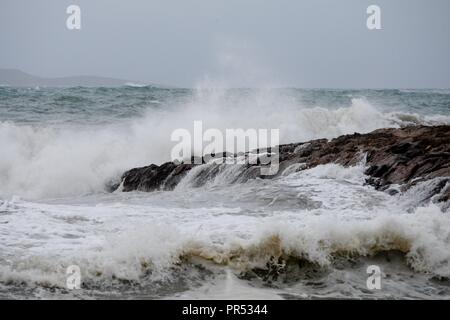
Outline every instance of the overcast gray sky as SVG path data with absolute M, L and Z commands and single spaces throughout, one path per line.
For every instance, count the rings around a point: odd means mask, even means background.
M 308 87 L 403 88 L 450 88 L 450 0 L 444 0 L 234 0 L 0 0 L 0 68 L 16 68 L 40 76 L 95 75 L 190 87 L 206 79 L 231 86 L 261 86 L 266 85 Z M 66 9 L 71 3 L 81 6 L 82 30 L 72 32 L 66 28 Z M 382 10 L 382 30 L 369 31 L 366 26 L 366 8 L 371 4 L 378 4 Z

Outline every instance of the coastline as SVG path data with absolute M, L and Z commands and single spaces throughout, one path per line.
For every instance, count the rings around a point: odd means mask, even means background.
M 357 165 L 362 161 L 366 168 L 364 172 L 367 176 L 366 183 L 380 190 L 393 194 L 405 191 L 419 182 L 434 179 L 440 179 L 436 185 L 430 189 L 426 201 L 437 194 L 436 202 L 448 202 L 450 195 L 450 125 L 434 126 L 425 126 L 421 125 L 402 128 L 388 128 L 378 129 L 370 133 L 364 134 L 355 133 L 351 135 L 344 135 L 331 140 L 321 139 L 305 142 L 288 144 L 279 146 L 279 168 L 278 173 L 272 176 L 262 176 L 260 172 L 261 165 L 249 163 L 247 154 L 243 168 L 235 178 L 235 182 L 244 182 L 250 179 L 262 178 L 269 179 L 285 174 L 313 168 L 319 165 L 334 163 L 347 167 Z M 116 184 L 109 187 L 112 192 L 120 187 L 123 192 L 138 191 L 173 190 L 192 169 L 200 165 L 189 163 L 168 162 L 159 166 L 154 164 L 143 167 L 130 169 L 122 175 L 120 184 Z M 199 185 L 206 183 L 220 173 L 219 166 L 227 166 L 224 160 L 222 165 L 211 164 L 198 174 Z M 238 158 L 236 154 L 223 153 L 225 158 Z M 207 165 L 204 155 L 202 163 Z

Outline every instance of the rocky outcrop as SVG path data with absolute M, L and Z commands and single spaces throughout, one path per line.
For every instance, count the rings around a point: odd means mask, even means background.
M 166 190 L 172 190 L 193 166 L 192 164 L 176 164 L 172 162 L 168 162 L 160 166 L 158 166 L 153 164 L 145 167 L 132 169 L 126 172 L 122 177 L 122 191 L 126 192 L 135 190 L 151 192 L 159 189 Z
M 446 186 L 450 179 L 450 126 L 413 126 L 399 129 L 394 128 L 380 129 L 367 134 L 355 134 L 341 136 L 330 141 L 322 139 L 301 143 L 288 144 L 279 146 L 279 157 L 280 169 L 275 176 L 260 176 L 264 178 L 273 178 L 282 173 L 286 168 L 299 163 L 297 171 L 329 163 L 336 163 L 346 166 L 356 165 L 364 156 L 367 168 L 365 173 L 368 177 L 367 183 L 378 189 L 384 190 L 393 184 L 400 184 L 405 189 L 419 181 L 439 177 L 443 178 L 441 183 L 436 186 L 435 194 L 441 193 L 441 201 L 448 201 L 450 197 L 450 189 Z M 192 164 L 169 162 L 159 166 L 155 165 L 129 170 L 122 175 L 123 191 L 139 190 L 143 191 L 164 190 L 172 190 L 194 165 Z M 254 170 L 261 166 L 247 163 L 242 175 L 247 179 L 259 177 L 259 170 Z
M 391 184 L 402 184 L 409 183 L 418 178 L 425 179 L 437 177 L 450 177 L 450 126 L 437 126 L 433 127 L 421 126 L 413 126 L 400 129 L 380 129 L 367 134 L 357 134 L 341 136 L 328 142 L 324 140 L 315 140 L 306 145 L 297 152 L 298 144 L 289 145 L 280 147 L 280 161 L 290 161 L 307 163 L 309 167 L 334 162 L 346 166 L 354 165 L 361 160 L 362 155 L 366 156 L 366 164 L 368 168 L 365 172 L 370 178 L 368 182 L 378 188 L 382 188 Z

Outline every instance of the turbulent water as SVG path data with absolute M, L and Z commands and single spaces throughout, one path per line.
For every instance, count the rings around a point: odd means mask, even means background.
M 420 183 L 405 193 L 392 196 L 364 185 L 364 160 L 358 166 L 347 168 L 332 164 L 301 171 L 289 168 L 278 179 L 257 179 L 241 183 L 234 181 L 242 168 L 238 165 L 223 165 L 221 173 L 211 180 L 199 180 L 212 164 L 203 165 L 192 170 L 173 191 L 108 193 L 106 186 L 131 168 L 170 160 L 171 134 L 177 127 L 192 130 L 194 120 L 202 120 L 206 128 L 279 128 L 281 143 L 299 142 L 317 138 L 332 138 L 347 133 L 366 132 L 385 127 L 399 127 L 412 124 L 450 124 L 450 90 L 309 90 L 287 89 L 165 89 L 149 87 L 125 86 L 120 88 L 0 88 L 0 298 L 261 298 L 266 299 L 341 298 L 429 298 L 449 299 L 450 293 L 450 210 L 432 201 L 422 201 L 438 179 Z M 66 268 L 71 265 L 79 266 L 82 278 L 82 290 L 68 290 Z M 380 266 L 382 273 L 381 290 L 369 290 L 366 283 L 370 264 Z

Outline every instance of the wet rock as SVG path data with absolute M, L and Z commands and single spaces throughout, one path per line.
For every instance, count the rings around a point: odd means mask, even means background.
M 140 168 L 136 168 L 128 171 L 122 176 L 122 191 L 126 192 L 136 190 L 149 192 L 150 191 L 154 191 L 159 189 L 172 190 L 192 167 L 194 165 L 182 164 L 176 164 L 172 162 L 168 162 L 159 166 L 152 164 L 152 165 Z
M 282 145 L 279 148 L 279 156 L 280 168 L 284 169 L 294 164 L 302 164 L 302 168 L 311 168 L 321 164 L 336 163 L 346 166 L 357 165 L 364 157 L 367 168 L 365 172 L 368 177 L 367 183 L 381 190 L 386 190 L 391 184 L 408 185 L 413 181 L 419 178 L 423 180 L 439 177 L 450 177 L 450 126 L 410 126 L 412 127 L 380 129 L 367 134 L 358 134 L 344 135 L 329 141 L 325 139 L 314 140 L 307 142 Z M 154 164 L 146 167 L 131 169 L 122 175 L 123 191 L 141 190 L 139 191 L 172 190 L 195 164 L 177 163 L 169 162 L 158 166 Z M 441 201 L 448 201 L 450 197 L 450 188 L 443 184 L 440 190 L 441 196 Z M 252 172 L 251 177 L 259 177 L 253 167 L 258 168 L 261 164 L 247 164 L 247 171 Z M 275 176 L 280 175 L 283 170 L 279 170 Z M 233 156 L 229 154 L 222 154 L 228 157 Z M 265 178 L 271 177 L 261 176 Z

